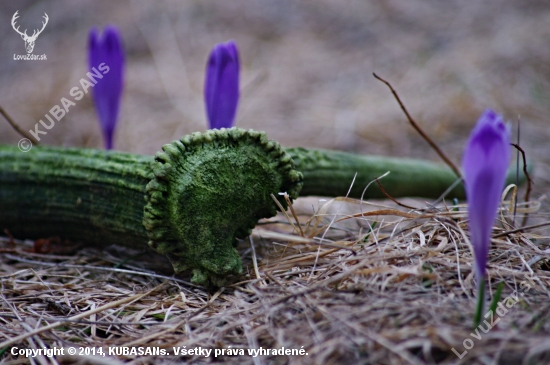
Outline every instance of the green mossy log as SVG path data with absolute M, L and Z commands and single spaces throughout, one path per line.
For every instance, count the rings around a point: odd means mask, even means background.
M 407 196 L 439 197 L 456 180 L 456 176 L 445 166 L 418 160 L 365 156 L 327 150 L 285 149 L 261 132 L 232 128 L 192 134 L 166 145 L 154 157 L 111 151 L 49 147 L 36 147 L 24 154 L 16 146 L 0 146 L 0 228 L 9 230 L 16 237 L 33 239 L 57 236 L 92 245 L 118 244 L 138 248 L 146 244 L 169 258 L 175 271 L 192 270 L 194 283 L 210 286 L 223 286 L 230 276 L 242 274 L 241 260 L 235 248 L 238 238 L 246 237 L 259 219 L 276 215 L 276 206 L 270 194 L 274 194 L 285 208 L 287 202 L 277 193 L 286 192 L 294 199 L 301 195 L 341 196 L 347 194 L 353 178 L 357 174 L 350 196 L 361 197 L 365 186 L 376 177 L 391 171 L 382 181 L 387 192 L 394 197 Z M 384 197 L 377 185 L 370 185 L 363 198 Z M 463 186 L 458 186 L 448 197 L 464 198 Z

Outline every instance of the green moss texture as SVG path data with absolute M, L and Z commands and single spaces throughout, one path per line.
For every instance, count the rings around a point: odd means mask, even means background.
M 365 189 L 374 179 L 390 171 L 381 181 L 387 193 L 394 197 L 413 196 L 437 198 L 458 180 L 450 169 L 441 165 L 424 161 L 359 155 L 335 151 L 294 148 L 285 150 L 276 142 L 268 139 L 263 132 L 231 128 L 191 134 L 166 145 L 153 157 L 110 151 L 48 147 L 36 147 L 24 154 L 16 146 L 0 146 L 0 229 L 6 229 L 16 237 L 35 239 L 56 236 L 93 245 L 119 244 L 137 248 L 149 246 L 169 258 L 176 272 L 192 270 L 192 282 L 218 288 L 243 272 L 241 260 L 235 248 L 238 239 L 246 237 L 259 220 L 277 214 L 273 194 L 285 208 L 287 203 L 279 193 L 287 192 L 293 200 L 299 195 L 344 196 L 370 198 L 385 197 L 375 182 Z M 446 197 L 464 198 L 463 185 L 458 185 Z M 515 182 L 515 169 L 509 173 L 508 183 Z

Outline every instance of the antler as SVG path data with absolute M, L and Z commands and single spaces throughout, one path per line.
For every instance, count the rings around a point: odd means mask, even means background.
M 33 35 L 29 38 L 34 38 L 35 40 L 42 31 L 43 31 L 46 26 L 48 22 L 49 18 L 45 12 L 45 15 L 43 17 L 45 18 L 45 22 L 42 22 L 43 25 L 41 30 L 40 31 L 36 30 L 33 31 Z M 38 32 L 38 33 L 35 32 L 39 31 Z
M 19 17 L 18 14 L 18 11 L 15 11 L 17 12 L 13 15 L 11 24 L 14 30 L 22 36 L 28 37 L 25 29 L 25 32 L 23 33 L 19 31 L 19 27 L 18 25 L 16 29 L 16 19 L 20 18 Z

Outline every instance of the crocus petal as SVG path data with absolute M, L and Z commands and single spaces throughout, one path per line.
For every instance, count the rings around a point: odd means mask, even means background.
M 107 26 L 101 36 L 97 28 L 92 28 L 89 34 L 89 66 L 90 72 L 95 74 L 99 71 L 104 77 L 95 80 L 98 81 L 93 88 L 92 93 L 95 106 L 104 138 L 106 148 L 110 150 L 113 146 L 113 137 L 118 117 L 123 84 L 124 55 L 120 33 L 116 27 L 112 26 Z
M 239 97 L 239 62 L 237 46 L 232 40 L 228 42 L 216 45 L 211 52 L 207 63 L 204 92 L 207 116 L 209 121 L 210 129 L 231 128 L 234 123 Z
M 501 117 L 491 110 L 485 110 L 471 134 L 467 144 L 462 162 L 469 210 L 469 227 L 475 258 L 476 277 L 481 280 L 485 274 L 492 227 L 495 221 L 508 166 L 510 161 L 510 134 Z

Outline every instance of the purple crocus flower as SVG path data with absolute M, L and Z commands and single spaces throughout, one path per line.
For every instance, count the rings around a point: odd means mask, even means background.
M 101 36 L 99 30 L 95 27 L 90 30 L 89 37 L 89 64 L 90 74 L 99 76 L 98 77 L 92 76 L 95 85 L 92 90 L 93 98 L 103 135 L 106 149 L 113 149 L 113 137 L 118 117 L 123 84 L 124 55 L 120 33 L 116 27 L 112 26 L 107 26 Z
M 475 271 L 478 284 L 484 280 L 492 227 L 495 220 L 506 178 L 506 174 L 510 159 L 510 132 L 503 122 L 502 118 L 493 111 L 488 109 L 481 116 L 471 134 L 466 147 L 462 163 L 466 188 L 466 193 L 469 210 L 469 226 L 475 259 Z
M 212 50 L 207 63 L 204 92 L 207 115 L 210 129 L 229 128 L 233 126 L 239 98 L 239 62 L 237 46 L 234 41 L 228 41 L 230 42 L 217 44 Z

